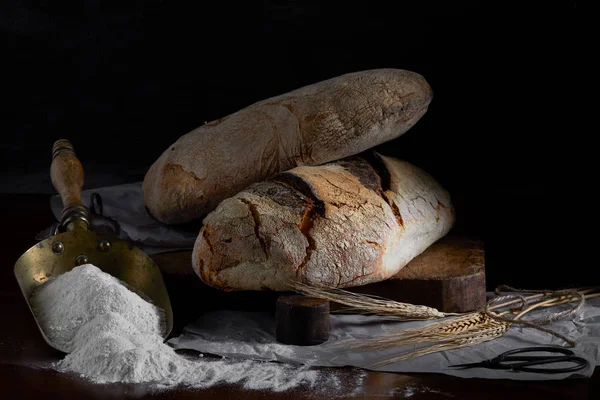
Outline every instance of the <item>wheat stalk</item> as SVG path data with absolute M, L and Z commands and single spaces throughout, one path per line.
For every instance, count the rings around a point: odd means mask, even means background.
M 332 301 L 349 307 L 350 311 L 358 312 L 366 314 L 373 314 L 397 317 L 409 320 L 421 320 L 442 318 L 453 315 L 460 315 L 455 313 L 444 313 L 434 308 L 425 306 L 399 302 L 375 296 L 362 294 L 353 293 L 342 289 L 332 288 L 316 287 L 300 283 L 290 283 L 292 289 L 306 296 Z
M 509 325 L 504 323 L 495 323 L 497 324 L 485 327 L 479 327 L 476 331 L 472 331 L 467 334 L 462 334 L 459 336 L 452 336 L 432 342 L 433 344 L 415 350 L 402 352 L 396 355 L 384 359 L 369 366 L 376 367 L 400 361 L 441 351 L 445 351 L 474 345 L 498 338 L 504 335 L 509 330 Z
M 476 312 L 445 321 L 433 323 L 421 328 L 416 328 L 399 330 L 374 338 L 369 338 L 358 340 L 351 339 L 345 342 L 339 342 L 334 346 L 337 346 L 360 351 L 382 349 L 397 346 L 402 346 L 416 344 L 421 344 L 438 343 L 455 340 L 470 340 L 474 336 L 481 334 L 489 334 L 490 331 L 496 329 L 501 326 L 507 326 L 508 324 L 494 320 L 484 313 Z
M 374 363 L 369 367 L 376 367 L 441 351 L 450 350 L 485 342 L 502 336 L 508 331 L 510 324 L 495 320 L 484 313 L 472 313 L 467 315 L 441 322 L 431 324 L 423 328 L 417 328 L 402 330 L 385 335 L 381 337 L 347 341 L 338 343 L 336 347 L 343 347 L 350 351 L 372 351 L 412 345 L 424 345 L 418 349 L 405 350 Z
M 353 293 L 342 289 L 311 286 L 299 283 L 292 283 L 290 288 L 307 296 L 331 301 L 348 306 L 350 311 L 380 315 L 411 320 L 437 319 L 450 316 L 454 318 L 429 324 L 420 328 L 397 330 L 375 338 L 352 339 L 334 344 L 332 348 L 342 348 L 348 351 L 368 351 L 386 349 L 411 345 L 424 345 L 419 348 L 400 352 L 371 365 L 376 367 L 436 352 L 455 349 L 474 345 L 498 338 L 506 334 L 512 324 L 518 323 L 551 333 L 573 345 L 571 340 L 551 330 L 540 327 L 533 322 L 519 321 L 522 316 L 537 308 L 554 306 L 588 298 L 600 296 L 599 287 L 571 289 L 570 291 L 522 291 L 537 293 L 527 296 L 499 296 L 489 302 L 486 311 L 466 314 L 444 313 L 432 307 L 398 302 L 376 296 Z M 500 309 L 520 304 L 521 305 L 503 312 Z M 503 316 L 507 314 L 517 315 L 511 319 Z
M 376 367 L 428 354 L 470 346 L 492 340 L 503 336 L 520 317 L 536 308 L 550 307 L 575 301 L 579 298 L 572 293 L 558 296 L 547 300 L 548 294 L 538 294 L 529 296 L 488 307 L 486 312 L 475 312 L 463 315 L 443 321 L 434 322 L 424 327 L 394 331 L 377 338 L 355 339 L 339 343 L 334 347 L 342 347 L 350 351 L 368 351 L 386 349 L 411 345 L 424 345 L 419 348 L 400 352 L 369 366 Z M 522 311 L 518 310 L 499 311 L 497 310 L 522 302 L 524 307 L 532 300 L 537 300 L 538 303 L 531 305 Z M 600 293 L 592 293 L 599 288 L 586 288 L 578 293 L 586 298 L 600 297 Z M 511 320 L 503 316 L 507 314 L 518 314 Z M 549 330 L 544 330 L 566 340 L 563 336 Z

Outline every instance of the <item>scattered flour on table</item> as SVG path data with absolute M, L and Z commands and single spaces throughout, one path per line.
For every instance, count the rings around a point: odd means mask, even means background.
M 451 394 L 437 389 L 427 387 L 427 386 L 420 385 L 418 386 L 408 386 L 404 387 L 399 391 L 395 389 L 388 395 L 393 396 L 400 394 L 403 398 L 407 398 L 411 397 L 416 394 L 433 393 L 442 395 L 446 397 L 455 397 Z
M 408 397 L 412 397 L 417 391 L 414 387 L 408 386 L 409 387 L 405 387 L 403 391 L 403 394 L 405 398 Z
M 103 272 L 89 263 L 75 268 L 42 285 L 32 297 L 31 301 L 38 319 L 45 327 L 50 340 L 70 353 L 54 367 L 60 371 L 74 373 L 98 383 L 122 382 L 131 383 L 154 383 L 161 387 L 180 385 L 206 387 L 221 383 L 240 383 L 247 389 L 266 389 L 282 391 L 301 385 L 316 386 L 328 383 L 322 381 L 340 382 L 335 376 L 325 377 L 306 366 L 300 367 L 276 363 L 253 361 L 205 360 L 198 357 L 193 359 L 179 355 L 170 347 L 163 343 L 162 334 L 165 328 L 165 315 L 163 311 L 142 298 L 123 282 Z

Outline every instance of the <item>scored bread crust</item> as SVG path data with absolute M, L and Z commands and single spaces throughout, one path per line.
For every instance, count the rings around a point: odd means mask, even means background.
M 232 197 L 225 200 L 204 219 L 204 225 L 195 243 L 192 259 L 194 270 L 206 284 L 225 290 L 288 290 L 291 282 L 300 282 L 312 285 L 343 288 L 384 280 L 394 275 L 411 260 L 448 232 L 454 223 L 454 214 L 448 193 L 426 172 L 406 162 L 369 152 L 320 166 L 302 166 L 278 175 L 271 180 L 254 184 Z
M 402 135 L 416 123 L 426 111 L 432 97 L 432 90 L 422 75 L 410 71 L 394 69 L 378 69 L 347 74 L 307 86 L 282 95 L 258 102 L 226 117 L 206 124 L 182 136 L 161 155 L 148 171 L 143 181 L 143 192 L 146 208 L 159 221 L 170 224 L 184 223 L 204 216 L 215 208 L 220 201 L 235 194 L 249 185 L 295 167 L 305 165 L 316 165 L 354 155 Z

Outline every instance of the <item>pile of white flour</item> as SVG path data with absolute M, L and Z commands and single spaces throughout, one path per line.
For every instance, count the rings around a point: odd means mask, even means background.
M 69 354 L 55 365 L 59 371 L 75 373 L 99 383 L 117 382 L 138 383 L 155 383 L 161 386 L 184 385 L 196 387 L 206 387 L 221 383 L 239 383 L 248 389 L 267 389 L 283 391 L 301 384 L 313 386 L 321 379 L 317 371 L 281 364 L 252 361 L 234 362 L 223 360 L 212 361 L 187 358 L 179 355 L 170 347 L 163 343 L 162 334 L 165 328 L 164 312 L 135 293 L 123 282 L 103 272 L 93 265 L 87 264 L 75 268 L 42 285 L 32 297 L 31 302 L 40 323 L 45 327 L 49 339 Z
M 77 267 L 42 285 L 34 294 L 31 299 L 32 306 L 49 339 L 58 347 L 66 352 L 71 352 L 81 343 L 76 339 L 76 335 L 80 329 L 85 331 L 88 324 L 97 324 L 94 319 L 112 313 L 129 322 L 135 330 L 147 334 L 155 334 L 162 335 L 166 329 L 165 314 L 163 310 L 146 301 L 136 294 L 130 286 L 109 274 L 103 272 L 92 264 L 88 264 Z

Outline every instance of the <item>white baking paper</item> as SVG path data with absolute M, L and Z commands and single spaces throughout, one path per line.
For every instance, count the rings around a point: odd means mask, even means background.
M 600 299 L 595 298 L 588 301 L 573 320 L 557 321 L 548 327 L 578 342 L 577 348 L 570 349 L 579 356 L 588 360 L 590 364 L 588 368 L 573 373 L 545 374 L 492 370 L 479 368 L 462 370 L 452 369 L 448 365 L 476 362 L 492 358 L 506 351 L 524 347 L 554 345 L 559 346 L 564 344 L 561 340 L 549 334 L 529 328 L 513 326 L 504 337 L 469 347 L 435 353 L 376 368 L 369 365 L 409 347 L 363 352 L 348 352 L 332 348 L 335 343 L 349 339 L 373 338 L 393 330 L 420 327 L 432 322 L 425 321 L 395 322 L 383 317 L 356 315 L 331 315 L 331 338 L 324 344 L 312 346 L 296 346 L 279 344 L 275 340 L 273 315 L 265 313 L 234 311 L 221 311 L 208 313 L 186 327 L 181 335 L 167 342 L 176 349 L 190 349 L 231 358 L 278 361 L 286 363 L 305 364 L 316 366 L 351 366 L 378 371 L 412 373 L 439 373 L 467 378 L 511 379 L 518 380 L 554 380 L 572 377 L 588 377 L 592 375 L 595 367 L 600 361 L 599 347 L 600 343 Z M 542 310 L 531 317 L 537 317 L 551 310 Z M 574 364 L 560 365 L 567 367 Z

